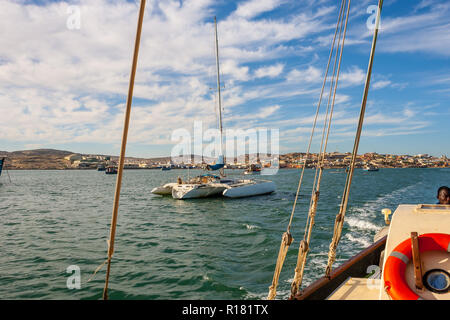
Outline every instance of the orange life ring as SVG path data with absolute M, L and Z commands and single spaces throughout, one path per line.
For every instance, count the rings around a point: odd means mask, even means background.
M 387 292 L 392 299 L 397 300 L 416 300 L 421 299 L 408 285 L 405 279 L 405 274 L 406 266 L 412 258 L 412 254 L 411 239 L 406 239 L 395 248 L 387 259 L 384 269 L 384 285 Z M 450 234 L 434 233 L 419 235 L 419 248 L 420 252 L 433 251 L 441 251 L 450 252 Z

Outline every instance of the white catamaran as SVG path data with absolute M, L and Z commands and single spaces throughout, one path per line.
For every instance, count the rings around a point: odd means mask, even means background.
M 220 141 L 221 151 L 215 164 L 206 166 L 206 169 L 212 171 L 218 170 L 221 172 L 220 177 L 215 175 L 206 174 L 190 179 L 184 183 L 180 178 L 177 183 L 168 183 L 153 189 L 152 193 L 160 195 L 171 195 L 176 199 L 184 199 L 201 198 L 220 195 L 231 198 L 245 197 L 266 194 L 276 191 L 276 185 L 271 181 L 264 180 L 232 179 L 224 179 L 222 172 L 225 165 L 223 153 L 223 136 L 222 115 L 221 92 L 219 56 L 217 26 L 216 18 L 214 18 L 217 79 L 218 106 L 219 112 L 219 119 Z

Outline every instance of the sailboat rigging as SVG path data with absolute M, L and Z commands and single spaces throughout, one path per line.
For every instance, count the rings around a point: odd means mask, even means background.
M 218 106 L 219 116 L 219 120 L 218 122 L 220 134 L 220 152 L 217 160 L 215 164 L 206 166 L 206 169 L 212 171 L 223 169 L 225 164 L 224 161 L 223 150 L 223 135 L 222 112 L 222 107 L 221 90 L 220 75 L 219 52 L 218 41 L 217 26 L 217 22 L 216 17 L 214 17 L 215 35 L 215 48 L 216 58 L 217 80 Z M 223 176 L 223 170 L 220 171 L 221 176 Z

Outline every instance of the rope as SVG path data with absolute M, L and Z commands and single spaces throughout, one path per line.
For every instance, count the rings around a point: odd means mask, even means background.
M 306 258 L 309 250 L 311 237 L 315 219 L 320 192 L 320 186 L 323 170 L 324 161 L 329 135 L 332 119 L 335 102 L 335 97 L 337 89 L 343 52 L 348 22 L 351 1 L 349 0 L 346 14 L 344 31 L 342 37 L 342 44 L 341 41 L 341 35 L 343 24 L 343 20 L 341 21 L 338 44 L 336 48 L 335 60 L 333 68 L 333 74 L 330 85 L 326 115 L 324 121 L 320 151 L 317 161 L 314 182 L 307 221 L 303 240 L 300 243 L 297 264 L 295 271 L 294 279 L 291 285 L 291 293 L 294 297 L 298 292 L 303 279 L 304 267 L 306 262 Z M 339 55 L 339 63 L 337 60 Z M 325 128 L 327 130 L 325 136 Z
M 300 192 L 303 180 L 305 169 L 309 159 L 312 142 L 323 96 L 325 86 L 327 81 L 329 68 L 335 44 L 335 42 L 341 19 L 345 0 L 342 1 L 334 35 L 323 82 L 319 99 L 317 106 L 307 150 L 300 177 L 292 210 L 286 232 L 282 236 L 282 238 L 279 253 L 275 269 L 272 283 L 269 289 L 268 299 L 271 300 L 276 297 L 276 290 L 279 278 L 286 256 L 289 247 L 293 240 L 292 236 L 290 231 Z
M 358 125 L 353 148 L 350 170 L 348 171 L 342 199 L 340 206 L 340 210 L 335 219 L 334 231 L 332 240 L 329 247 L 328 260 L 327 266 L 325 272 L 326 277 L 330 277 L 332 266 L 335 261 L 337 247 L 341 237 L 346 211 L 348 204 L 349 194 L 356 162 L 356 158 L 360 141 L 366 106 L 373 64 L 375 50 L 378 32 L 380 18 L 383 2 L 383 0 L 379 0 L 377 17 L 374 32 L 371 51 L 363 96 Z
M 269 288 L 269 294 L 267 300 L 271 300 L 275 299 L 276 295 L 276 290 L 280 275 L 282 267 L 283 266 L 288 249 L 293 240 L 293 239 L 290 233 L 286 232 L 285 232 L 282 237 L 282 241 L 280 247 L 273 280 L 271 285 Z
M 88 279 L 86 283 L 90 282 L 95 276 L 98 271 L 108 262 L 108 259 L 106 259 L 102 264 L 97 267 L 92 276 Z

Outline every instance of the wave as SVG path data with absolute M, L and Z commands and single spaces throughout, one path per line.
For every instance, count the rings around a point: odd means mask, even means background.
M 347 233 L 345 236 L 345 238 L 349 240 L 352 243 L 357 243 L 361 245 L 363 247 L 368 247 L 373 243 L 365 238 L 367 237 L 358 237 L 356 238 L 351 235 L 352 234 Z

